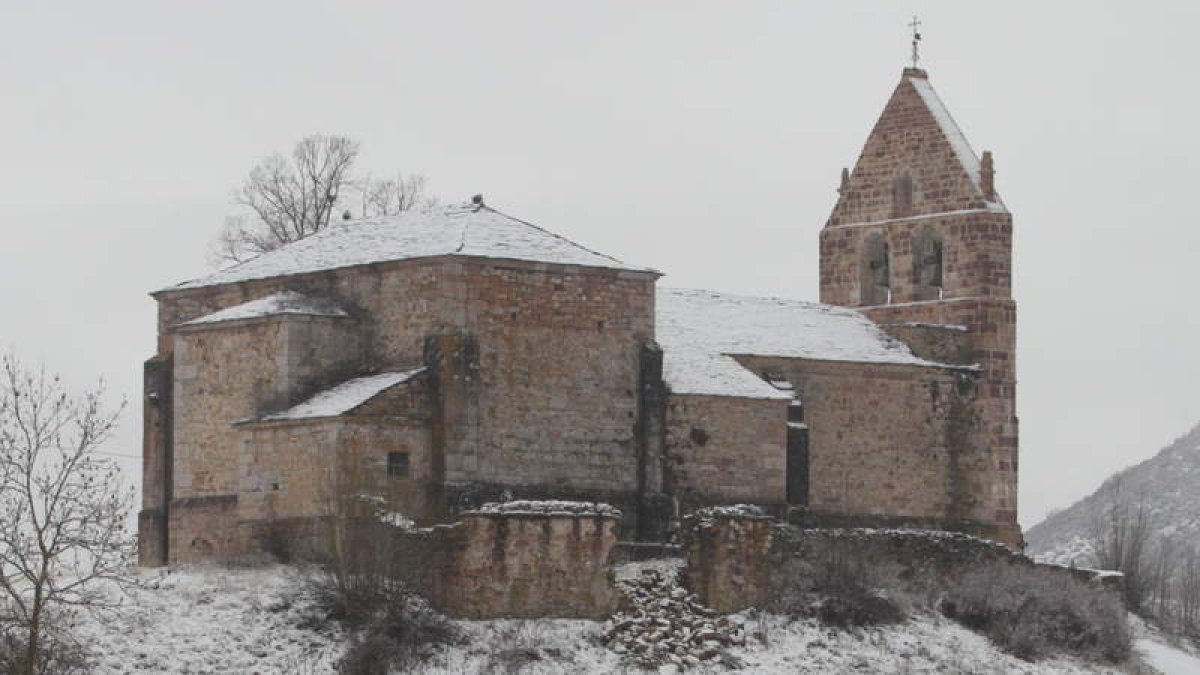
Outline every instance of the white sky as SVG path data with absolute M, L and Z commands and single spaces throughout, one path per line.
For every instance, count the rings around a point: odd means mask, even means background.
M 1193 383 L 1200 366 L 1200 315 L 1194 308 L 1200 229 L 1190 200 L 1199 183 L 1195 64 L 1200 63 L 1197 3 L 991 2 L 506 2 L 6 3 L 0 7 L 0 207 L 0 346 L 66 374 L 79 385 L 101 376 L 132 403 L 112 452 L 140 454 L 140 363 L 154 351 L 154 305 L 147 291 L 206 272 L 205 247 L 231 209 L 228 195 L 254 163 L 311 132 L 341 133 L 363 141 L 362 169 L 424 172 L 441 198 L 455 201 L 482 191 L 490 204 L 609 254 L 666 271 L 665 284 L 816 300 L 818 232 L 832 207 L 840 169 L 852 164 L 907 60 L 909 16 L 920 13 L 925 37 L 922 66 L 976 149 L 995 151 L 998 188 L 1015 217 L 1015 293 L 1019 309 L 1019 412 L 1021 419 L 1021 518 L 1025 527 L 1092 490 L 1110 472 L 1151 455 L 1200 419 Z M 123 460 L 135 479 L 139 460 Z

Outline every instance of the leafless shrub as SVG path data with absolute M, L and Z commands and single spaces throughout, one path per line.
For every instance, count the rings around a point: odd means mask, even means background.
M 123 529 L 132 504 L 132 492 L 121 488 L 116 462 L 98 454 L 98 449 L 110 436 L 120 412 L 104 409 L 102 385 L 77 396 L 70 394 L 59 378 L 48 374 L 44 368 L 28 368 L 12 355 L 0 356 L 0 631 L 11 672 L 26 674 L 58 671 L 71 661 L 62 618 L 74 611 L 99 607 L 105 604 L 95 586 L 101 580 L 125 581 L 125 566 L 131 561 L 132 540 Z
M 908 615 L 903 591 L 892 566 L 868 562 L 851 542 L 832 540 L 827 542 L 806 559 L 796 559 L 790 562 L 786 574 L 789 582 L 770 607 L 772 611 L 798 616 L 814 616 L 826 624 L 842 627 L 893 624 L 904 621 Z
M 519 620 L 507 623 L 497 630 L 492 637 L 492 644 L 488 651 L 488 660 L 482 669 L 483 673 L 508 675 L 523 672 L 531 665 L 545 659 L 553 659 L 563 656 L 555 649 L 548 650 L 543 647 L 546 641 L 544 625 L 536 621 Z
M 1131 639 L 1124 609 L 1119 599 L 1104 589 L 1064 574 L 1050 574 L 1033 566 L 1003 561 L 993 561 L 968 571 L 948 583 L 941 605 L 944 614 L 974 630 L 984 633 L 995 643 L 1020 658 L 1034 660 L 1065 652 L 1085 658 L 1116 663 L 1127 659 L 1131 651 Z
M 1091 541 L 1098 568 L 1123 572 L 1125 579 L 1125 602 L 1132 612 L 1147 614 L 1152 608 L 1148 605 L 1155 589 L 1155 581 L 1149 569 L 1151 562 L 1149 557 L 1153 530 L 1152 517 L 1146 500 L 1127 494 L 1119 477 L 1107 487 L 1108 502 L 1095 518 L 1091 526 Z

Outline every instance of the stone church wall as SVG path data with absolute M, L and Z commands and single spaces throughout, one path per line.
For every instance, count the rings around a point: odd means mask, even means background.
M 948 143 L 937 121 L 911 82 L 906 79 L 899 84 L 880 117 L 829 220 L 830 226 L 883 220 L 891 218 L 985 207 L 983 198 Z M 911 194 L 898 200 L 896 178 L 906 173 Z M 925 72 L 907 69 L 905 75 L 925 79 Z
M 465 327 L 476 362 L 477 381 L 463 376 L 445 384 L 444 392 L 473 409 L 456 415 L 457 430 L 446 430 L 456 443 L 446 449 L 446 479 L 459 486 L 465 505 L 472 503 L 465 490 L 478 490 L 483 499 L 498 486 L 520 496 L 542 497 L 548 488 L 580 499 L 588 495 L 608 501 L 620 493 L 631 494 L 638 485 L 638 458 L 635 431 L 638 407 L 639 357 L 643 344 L 653 336 L 653 276 L 646 274 L 521 263 L 470 261 L 466 273 L 467 314 Z
M 966 518 L 977 493 L 985 490 L 965 468 L 987 457 L 978 426 L 968 411 L 976 376 L 969 371 L 890 364 L 871 364 L 739 355 L 738 360 L 750 370 L 790 382 L 804 408 L 804 422 L 809 428 L 809 490 L 807 506 L 814 513 L 917 519 L 951 520 Z
M 824 228 L 820 234 L 821 303 L 855 307 L 865 304 L 860 272 L 867 238 L 874 234 L 882 235 L 887 243 L 889 257 L 891 304 L 929 301 L 919 283 L 913 244 L 923 232 L 932 232 L 942 236 L 942 298 L 985 297 L 1008 298 L 1010 294 L 1012 218 L 1008 213 L 978 211 L 969 213 L 936 214 L 922 217 Z
M 667 480 L 669 489 L 680 502 L 680 509 L 686 512 L 700 506 L 738 502 L 782 505 L 786 500 L 785 481 L 788 401 L 784 400 L 672 394 L 668 399 L 667 422 Z

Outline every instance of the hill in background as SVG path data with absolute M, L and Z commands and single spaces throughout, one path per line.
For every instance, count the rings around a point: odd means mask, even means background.
M 1095 492 L 1065 509 L 1055 512 L 1026 532 L 1027 553 L 1040 560 L 1087 567 L 1094 564 L 1090 539 L 1096 522 L 1117 499 L 1135 506 L 1144 505 L 1150 517 L 1151 527 L 1156 537 L 1169 537 L 1189 544 L 1200 540 L 1200 426 L 1199 424 L 1153 457 L 1117 473 L 1105 481 Z

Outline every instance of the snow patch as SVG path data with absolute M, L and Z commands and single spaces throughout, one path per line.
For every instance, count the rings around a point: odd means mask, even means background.
M 332 417 L 344 414 L 365 403 L 378 394 L 391 387 L 409 380 L 414 376 L 424 371 L 423 367 L 407 371 L 384 373 L 350 380 L 315 395 L 306 401 L 284 411 L 260 417 L 258 421 L 280 421 Z
M 492 503 L 487 503 L 479 507 L 475 512 L 493 514 L 548 515 L 572 515 L 621 517 L 621 511 L 609 504 L 598 502 L 586 502 L 559 500 L 515 500 L 506 502 Z
M 823 360 L 899 364 L 938 367 L 953 367 L 917 358 L 904 343 L 888 335 L 862 314 L 850 309 L 794 300 L 739 296 L 703 290 L 661 288 L 657 290 L 656 313 L 656 338 L 664 349 L 664 377 L 672 393 L 790 400 L 793 393 L 778 389 L 739 364 L 731 355 L 756 355 Z
M 181 324 L 185 326 L 204 325 L 228 321 L 249 319 L 280 315 L 297 315 L 331 317 L 347 317 L 348 313 L 328 299 L 311 297 L 294 291 L 284 291 L 221 310 Z

